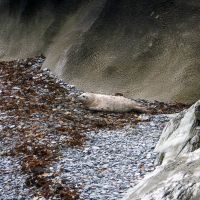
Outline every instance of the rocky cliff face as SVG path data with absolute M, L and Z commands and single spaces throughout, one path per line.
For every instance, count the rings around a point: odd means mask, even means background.
M 200 148 L 200 126 L 199 115 L 200 101 L 199 101 L 186 111 L 181 113 L 170 121 L 168 125 L 163 132 L 161 137 L 157 145 L 156 150 L 160 155 L 158 158 L 161 164 L 153 173 L 148 175 L 145 179 L 134 188 L 129 191 L 127 195 L 124 199 L 127 200 L 164 200 L 168 199 L 179 200 L 190 200 L 199 199 L 200 197 L 199 187 L 200 187 Z
M 46 1 L 18 0 L 14 1 L 8 0 L 0 0 L 0 56 L 1 60 L 7 60 L 13 58 L 29 57 L 43 53 L 46 57 L 45 67 L 51 68 L 55 73 L 65 80 L 76 85 L 80 88 L 90 91 L 102 92 L 110 94 L 117 92 L 123 93 L 129 97 L 136 98 L 140 97 L 149 99 L 168 100 L 187 102 L 193 102 L 199 98 L 200 84 L 199 80 L 200 70 L 200 65 L 199 61 L 200 53 L 200 41 L 199 37 L 200 27 L 200 4 L 198 0 L 187 1 L 185 0 L 126 0 L 122 1 L 116 0 L 104 0 L 100 1 L 96 0 L 89 1 L 77 0 L 66 0 L 58 1 L 52 0 Z

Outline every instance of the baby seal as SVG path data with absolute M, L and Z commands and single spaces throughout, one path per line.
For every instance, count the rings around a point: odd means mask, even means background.
M 99 94 L 91 93 L 82 93 L 78 98 L 79 100 L 87 109 L 92 110 L 99 111 L 118 112 L 124 112 L 135 111 L 143 113 L 147 113 L 148 111 L 147 109 L 140 104 L 135 101 L 132 100 L 124 97 L 122 96 L 115 96 Z

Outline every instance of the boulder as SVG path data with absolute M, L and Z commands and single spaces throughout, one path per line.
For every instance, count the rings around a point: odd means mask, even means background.
M 200 140 L 199 142 L 200 134 L 200 125 L 199 116 L 200 100 L 192 106 L 187 110 L 180 113 L 169 122 L 165 128 L 157 145 L 155 151 L 159 153 L 157 161 L 158 166 L 157 166 L 155 171 L 146 176 L 139 184 L 132 189 L 129 190 L 123 200 L 192 200 L 196 200 L 200 199 L 200 189 L 199 191 L 200 183 Z

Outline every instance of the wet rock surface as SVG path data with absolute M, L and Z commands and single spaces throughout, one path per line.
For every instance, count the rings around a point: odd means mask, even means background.
M 131 186 L 135 185 L 148 172 L 154 170 L 154 166 L 155 154 L 153 150 L 158 140 L 162 130 L 169 117 L 164 114 L 178 112 L 188 106 L 181 104 L 170 104 L 159 102 L 150 102 L 143 100 L 137 100 L 141 103 L 146 106 L 151 110 L 151 114 L 147 115 L 142 115 L 133 112 L 121 114 L 116 113 L 94 112 L 84 109 L 81 104 L 77 101 L 77 96 L 83 92 L 57 78 L 47 69 L 41 69 L 41 66 L 44 61 L 44 57 L 35 57 L 37 58 L 0 63 L 0 199 L 95 199 L 120 199 L 125 191 Z

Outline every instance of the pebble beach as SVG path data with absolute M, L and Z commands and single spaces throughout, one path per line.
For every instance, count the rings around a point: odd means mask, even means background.
M 165 103 L 156 101 L 152 102 L 140 99 L 135 99 L 150 110 L 151 114 L 144 114 L 132 112 L 126 113 L 111 113 L 91 111 L 85 109 L 77 99 L 77 97 L 84 92 L 67 83 L 55 76 L 47 69 L 42 69 L 42 64 L 45 58 L 41 56 L 33 58 L 0 63 L 0 199 L 5 200 L 17 199 L 21 200 L 31 199 L 35 200 L 56 199 L 71 200 L 75 199 L 92 200 L 116 200 L 121 199 L 129 188 L 134 186 L 148 173 L 155 169 L 154 163 L 156 158 L 155 147 L 166 123 L 170 120 L 171 114 L 179 112 L 188 107 L 188 105 L 173 103 Z

